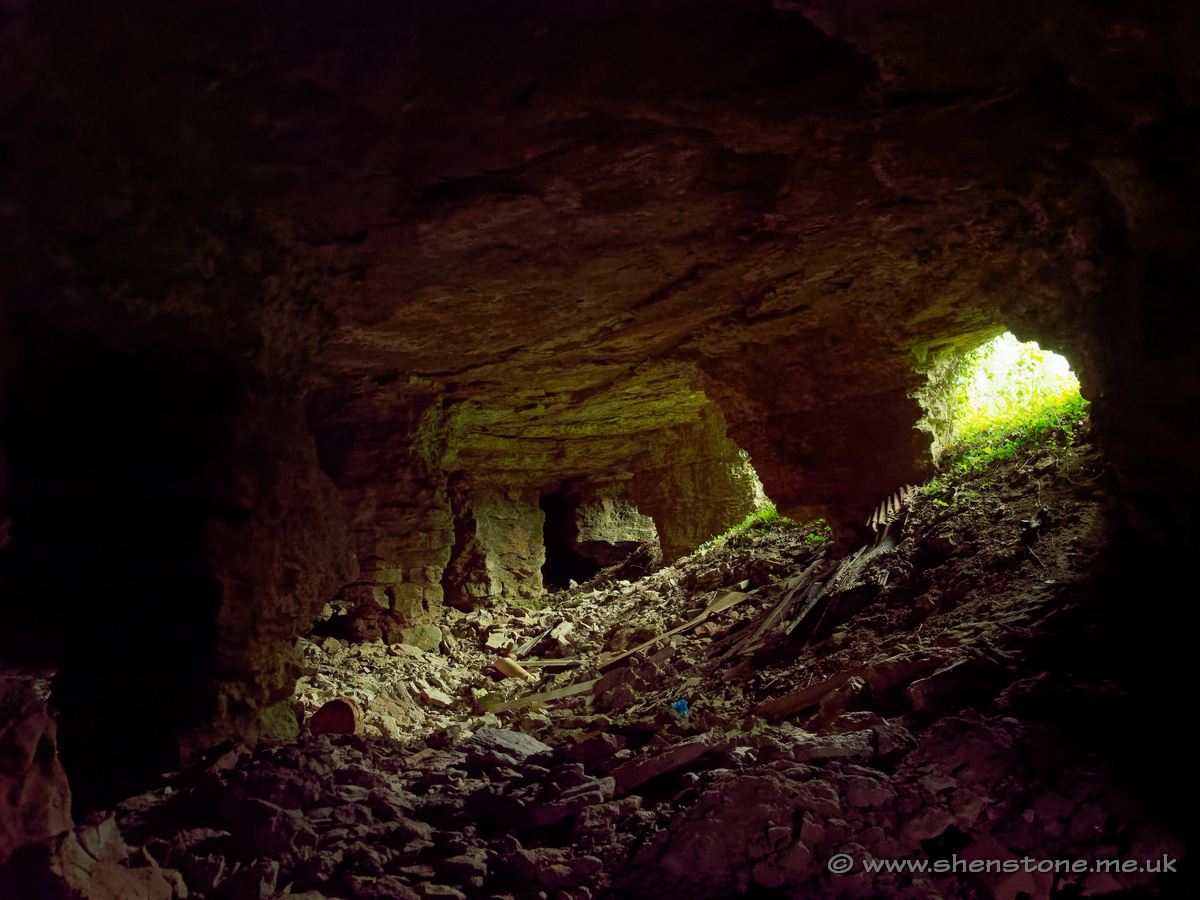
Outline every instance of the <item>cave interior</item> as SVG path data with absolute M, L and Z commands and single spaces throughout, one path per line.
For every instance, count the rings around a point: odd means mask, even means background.
M 306 876 L 281 877 L 281 819 L 221 849 L 157 851 L 150 812 L 132 826 L 111 811 L 174 776 L 193 786 L 259 753 L 304 755 L 369 745 L 390 759 L 450 752 L 483 710 L 464 685 L 451 730 L 412 725 L 405 743 L 355 721 L 348 736 L 315 736 L 295 698 L 315 635 L 337 654 L 372 645 L 464 660 L 462 630 L 507 615 L 522 623 L 600 597 L 575 591 L 599 575 L 652 603 L 686 582 L 690 615 L 724 591 L 773 590 L 785 575 L 696 576 L 691 554 L 747 517 L 764 491 L 785 517 L 830 523 L 829 567 L 871 545 L 866 519 L 894 491 L 937 475 L 914 395 L 934 362 L 1008 331 L 1066 356 L 1091 404 L 1086 439 L 1101 477 L 1084 518 L 1052 524 L 1095 552 L 1067 574 L 1073 614 L 1011 660 L 1011 683 L 1041 667 L 1110 691 L 1077 716 L 1068 691 L 1040 714 L 1113 767 L 1106 778 L 1180 862 L 1194 835 L 1194 643 L 1175 615 L 1189 595 L 1200 473 L 1200 9 L 1183 2 L 969 5 L 940 0 L 702 0 L 698 2 L 383 2 L 18 0 L 0 5 L 0 886 L 8 897 L 350 897 L 927 896 L 918 885 L 831 876 L 825 860 L 867 841 L 800 788 L 783 824 L 787 846 L 723 851 L 701 879 L 703 786 L 739 761 L 667 782 L 618 775 L 596 809 L 636 796 L 647 835 L 607 855 L 586 845 L 588 810 L 542 825 L 544 813 L 467 807 L 479 827 L 437 821 L 459 862 L 417 851 L 366 876 L 305 850 Z M 825 704 L 826 717 L 751 726 L 762 767 L 798 730 L 840 735 L 836 711 L 909 728 L 919 748 L 883 766 L 894 779 L 952 722 L 978 729 L 1008 686 L 982 677 L 991 692 L 957 706 Z M 1196 880 L 1171 870 L 1150 881 L 947 879 L 938 897 L 1195 896 Z M 1000 826 L 968 825 L 959 804 L 938 830 L 912 810 L 856 824 L 934 856 L 1004 846 Z M 617 699 L 576 704 L 570 741 L 601 740 Z M 730 806 L 771 808 L 762 770 L 716 790 Z M 623 752 L 694 746 L 655 718 Z M 918 567 L 949 565 L 950 545 L 928 536 L 910 555 Z M 812 638 L 812 672 L 840 640 L 832 621 Z M 963 578 L 939 592 L 934 619 L 969 589 Z M 798 669 L 771 688 L 773 698 L 816 680 Z M 435 708 L 446 693 L 430 682 L 413 702 Z M 507 734 L 529 732 L 516 712 L 493 724 Z M 601 783 L 616 763 L 579 756 Z M 238 860 L 215 876 L 195 860 Z M 1088 828 L 1080 806 L 1059 832 Z M 490 659 L 516 650 L 479 638 Z M 637 585 L 677 565 L 679 579 Z

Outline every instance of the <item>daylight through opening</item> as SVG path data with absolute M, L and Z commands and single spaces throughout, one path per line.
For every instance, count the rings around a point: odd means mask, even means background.
M 1019 342 L 1013 334 L 1007 332 L 966 354 L 949 354 L 934 362 L 927 373 L 928 383 L 917 395 L 927 413 L 917 426 L 933 434 L 932 451 L 936 462 L 946 455 L 971 443 L 1008 430 L 1024 430 L 1045 425 L 1058 426 L 1080 414 L 1087 403 L 1080 394 L 1080 383 L 1063 356 L 1040 348 L 1036 342 Z

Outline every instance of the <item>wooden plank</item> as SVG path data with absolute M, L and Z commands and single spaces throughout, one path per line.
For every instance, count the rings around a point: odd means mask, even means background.
M 705 619 L 710 615 L 726 610 L 736 605 L 746 599 L 752 592 L 730 591 L 713 600 L 706 608 L 701 615 Z
M 800 612 L 784 629 L 784 634 L 790 636 L 795 630 L 813 610 L 824 595 L 824 589 L 825 585 L 821 582 L 814 582 L 808 590 Z
M 567 667 L 581 665 L 586 661 L 582 659 L 573 657 L 572 658 L 550 659 L 528 659 L 520 661 L 522 666 L 529 667 Z
M 518 677 L 526 681 L 531 680 L 533 676 L 522 666 L 513 659 L 504 657 L 500 657 L 493 661 L 493 667 L 507 677 Z
M 479 704 L 482 711 L 494 713 L 517 709 L 535 702 L 548 702 L 588 691 L 601 679 L 597 678 L 550 691 L 526 696 L 494 705 L 484 701 Z
M 729 652 L 728 656 L 743 655 L 751 650 L 755 649 L 761 637 L 785 618 L 791 606 L 799 592 L 822 561 L 820 557 L 811 563 L 800 575 L 788 581 L 788 586 L 779 602 L 763 619 L 761 623 L 751 636 L 744 640 L 734 649 Z
M 550 634 L 553 626 L 547 628 L 540 634 L 533 638 L 517 649 L 511 654 L 513 658 L 517 659 L 532 651 L 534 647 Z
M 602 659 L 597 668 L 602 670 L 633 654 L 657 644 L 669 637 L 694 627 L 705 621 L 711 614 L 729 609 L 746 599 L 754 592 L 744 593 L 735 591 L 727 593 L 716 599 L 702 612 L 690 621 L 655 637 L 631 649 L 622 652 L 608 659 Z

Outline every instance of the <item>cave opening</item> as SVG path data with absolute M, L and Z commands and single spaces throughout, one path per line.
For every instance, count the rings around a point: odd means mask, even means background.
M 572 580 L 578 583 L 586 582 L 600 572 L 602 567 L 599 562 L 581 553 L 573 546 L 572 519 L 575 504 L 567 493 L 560 491 L 543 492 L 539 500 L 539 506 L 545 515 L 543 535 L 545 550 L 545 561 L 542 568 L 543 587 L 548 591 L 553 592 L 568 588 Z
M 212 716 L 210 693 L 216 664 L 216 623 L 222 590 L 204 562 L 206 522 L 213 512 L 212 465 L 236 384 L 225 373 L 182 371 L 174 361 L 124 352 L 56 347 L 53 351 L 27 357 L 10 372 L 0 417 L 7 467 L 6 513 L 12 520 L 12 540 L 0 555 L 0 626 L 5 660 L 54 670 L 51 698 L 58 712 L 59 751 L 70 780 L 75 816 L 108 806 L 147 787 L 179 763 L 176 734 Z
M 933 435 L 931 451 L 936 463 L 945 455 L 1013 431 L 1027 432 L 1045 426 L 1061 426 L 1080 416 L 1088 405 L 1080 393 L 1080 382 L 1064 356 L 1041 348 L 1037 342 L 1021 342 L 1010 332 L 1005 332 L 965 352 L 953 349 L 936 356 L 926 369 L 927 382 L 913 394 L 926 412 L 917 427 Z

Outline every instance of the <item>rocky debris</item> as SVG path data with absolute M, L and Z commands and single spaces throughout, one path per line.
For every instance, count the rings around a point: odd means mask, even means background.
M 550 747 L 524 733 L 492 728 L 482 728 L 461 746 L 470 751 L 488 754 L 500 760 L 513 763 L 522 762 L 534 754 L 550 751 Z
M 724 733 L 714 732 L 682 741 L 661 752 L 646 753 L 617 767 L 612 773 L 623 794 L 631 791 L 651 780 L 681 768 L 725 745 Z
M 66 775 L 57 756 L 56 725 L 47 701 L 50 694 L 50 672 L 6 668 L 0 671 L 0 867 L 21 847 L 44 842 L 67 831 L 72 825 L 69 788 Z
M 817 565 L 829 548 L 804 528 L 738 536 L 635 583 L 584 586 L 553 596 L 547 609 L 453 611 L 444 627 L 455 643 L 437 655 L 409 646 L 306 640 L 300 705 L 311 705 L 328 689 L 363 699 L 363 734 L 302 736 L 301 740 L 215 754 L 155 792 L 128 800 L 115 813 L 130 870 L 175 871 L 196 900 L 292 895 L 311 898 L 458 897 L 558 898 L 725 897 L 759 890 L 783 897 L 1000 897 L 1093 894 L 1161 885 L 1155 872 L 992 873 L 986 878 L 863 868 L 863 860 L 1142 860 L 1182 858 L 1182 844 L 1113 787 L 1113 763 L 1060 725 L 1064 704 L 1090 711 L 1120 699 L 1110 687 L 1023 664 L 1020 649 L 1048 638 L 1039 623 L 1079 608 L 1058 586 L 1081 577 L 1102 537 L 1102 519 L 1086 497 L 1043 489 L 1037 501 L 1055 512 L 1046 522 L 1076 522 L 1069 540 L 1060 525 L 1041 528 L 1035 546 L 1047 569 L 1018 547 L 1027 498 L 1017 493 L 997 509 L 981 494 L 955 506 L 927 492 L 908 495 L 896 546 L 853 564 L 860 609 L 821 638 L 793 639 L 773 614 L 805 573 L 833 572 L 841 561 Z M 488 642 L 496 634 L 531 678 L 505 677 Z M 618 660 L 621 651 L 676 629 L 678 633 Z M 836 875 L 830 861 L 853 858 L 854 870 Z M 988 555 L 1009 561 L 989 579 Z M 730 653 L 754 635 L 757 649 Z M 558 638 L 578 638 L 564 657 Z M 923 613 L 917 602 L 936 594 L 938 599 Z
M 158 866 L 148 857 L 149 865 L 131 859 L 114 817 L 110 816 L 94 824 L 84 825 L 69 834 L 60 849 L 53 868 L 66 884 L 91 900 L 122 900 L 135 897 L 146 900 L 171 900 L 175 897 L 187 896 L 188 890 L 180 872 Z
M 1019 463 L 948 487 L 904 490 L 890 500 L 887 539 L 838 558 L 817 529 L 795 527 L 745 533 L 713 545 L 635 582 L 610 577 L 615 568 L 583 585 L 545 598 L 542 610 L 514 606 L 445 611 L 441 652 L 430 653 L 410 645 L 355 644 L 329 638 L 302 641 L 305 669 L 296 696 L 303 712 L 334 696 L 353 696 L 364 706 L 364 735 L 410 740 L 457 726 L 465 737 L 478 728 L 505 722 L 555 745 L 586 736 L 576 722 L 602 712 L 617 723 L 670 717 L 675 704 L 684 701 L 697 728 L 729 727 L 754 714 L 775 722 L 793 717 L 816 730 L 845 713 L 873 707 L 923 714 L 989 700 L 1008 683 L 1015 650 L 1036 635 L 1035 622 L 1073 609 L 1065 592 L 1105 540 L 1096 496 L 1080 494 L 1066 477 L 1026 486 Z M 1037 451 L 1062 467 L 1097 466 L 1080 451 L 1049 447 Z M 1033 544 L 1024 539 L 1031 516 L 1043 523 Z M 810 624 L 797 630 L 797 613 Z
M 891 872 L 832 875 L 826 863 L 838 853 L 862 859 L 959 858 L 1124 859 L 1132 855 L 1180 857 L 1183 849 L 1108 787 L 1103 763 L 1048 727 L 968 710 L 939 720 L 917 737 L 897 721 L 876 720 L 906 738 L 900 759 L 881 753 L 865 715 L 835 725 L 852 729 L 814 734 L 787 724 L 691 734 L 682 720 L 650 732 L 625 729 L 624 740 L 642 744 L 633 751 L 607 729 L 583 742 L 553 748 L 519 732 L 486 727 L 455 747 L 415 749 L 387 741 L 328 735 L 241 753 L 230 768 L 196 768 L 178 775 L 172 788 L 122 803 L 115 821 L 130 849 L 126 871 L 161 880 L 177 868 L 192 898 L 295 895 L 334 898 L 436 897 L 624 897 L 726 897 L 756 888 L 787 891 L 786 896 L 934 896 L 958 896 L 959 879 Z M 1045 896 L 1051 882 L 992 883 L 992 897 L 1033 886 Z M 1151 874 L 1112 875 L 1122 889 L 1153 883 Z M 1058 875 L 1055 890 L 1082 889 L 1085 878 Z M 111 818 L 103 828 L 117 841 Z

